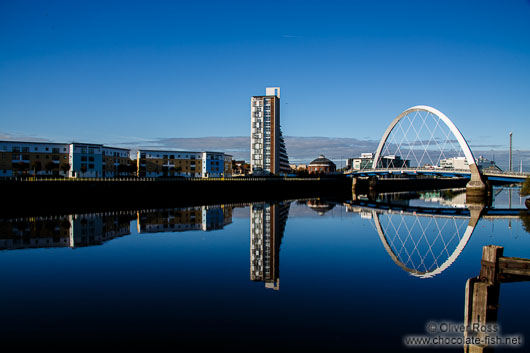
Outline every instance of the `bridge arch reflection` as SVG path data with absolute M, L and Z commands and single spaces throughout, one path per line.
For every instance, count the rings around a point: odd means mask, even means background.
M 417 213 L 382 213 L 372 210 L 373 220 L 382 244 L 390 257 L 401 268 L 412 275 L 421 278 L 431 278 L 443 272 L 455 262 L 464 249 L 472 235 L 480 217 L 480 212 L 471 212 L 470 216 L 456 215 L 425 214 Z M 418 240 L 413 238 L 417 227 L 422 232 Z M 412 226 L 407 226 L 406 217 L 417 218 L 412 222 Z M 397 227 L 394 222 L 396 218 L 400 221 Z M 444 221 L 439 223 L 437 218 Z M 437 255 L 435 251 L 440 251 Z M 428 229 L 434 227 L 437 229 Z M 454 248 L 451 252 L 452 245 Z

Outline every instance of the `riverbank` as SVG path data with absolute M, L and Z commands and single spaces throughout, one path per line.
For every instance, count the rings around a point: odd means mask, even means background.
M 113 210 L 122 210 L 155 207 L 174 207 L 259 201 L 273 201 L 298 198 L 329 197 L 341 199 L 351 198 L 351 179 L 344 177 L 327 177 L 323 178 L 242 178 L 136 179 L 45 179 L 38 180 L 22 179 L 8 179 L 0 180 L 0 189 L 5 200 L 0 206 L 2 216 L 35 215 Z

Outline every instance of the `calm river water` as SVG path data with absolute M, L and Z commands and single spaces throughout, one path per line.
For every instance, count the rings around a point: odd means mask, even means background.
M 0 335 L 3 346 L 118 347 L 186 347 L 188 351 L 215 350 L 267 351 L 280 349 L 288 351 L 360 351 L 365 352 L 446 351 L 441 348 L 410 348 L 403 343 L 406 336 L 433 336 L 425 329 L 429 322 L 463 324 L 465 316 L 466 281 L 480 273 L 483 245 L 503 245 L 504 255 L 530 259 L 530 222 L 517 189 L 495 189 L 495 199 L 477 222 L 473 222 L 461 190 L 384 196 L 379 202 L 360 200 L 339 203 L 321 200 L 293 200 L 274 204 L 226 205 L 171 209 L 159 209 L 0 220 L 0 271 L 2 312 L 0 316 Z M 503 335 L 518 335 L 530 339 L 530 281 L 501 284 L 498 314 L 498 322 Z M 529 345 L 511 351 L 528 351 Z M 463 346 L 457 345 L 451 351 L 463 351 Z

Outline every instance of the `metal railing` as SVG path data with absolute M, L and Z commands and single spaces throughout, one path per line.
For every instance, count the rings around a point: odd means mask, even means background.
M 8 177 L 0 178 L 0 181 L 32 182 L 151 182 L 155 181 L 172 182 L 184 182 L 188 181 L 197 182 L 228 181 L 318 181 L 324 179 L 330 179 L 328 178 L 319 178 L 321 177 L 311 178 L 285 177 L 219 177 L 213 178 L 191 177 L 182 177 L 178 178 L 166 177 L 137 177 L 101 178 L 90 177 L 90 178 L 81 177 L 71 178 L 66 177 L 64 178 L 42 178 L 31 176 L 29 177 Z

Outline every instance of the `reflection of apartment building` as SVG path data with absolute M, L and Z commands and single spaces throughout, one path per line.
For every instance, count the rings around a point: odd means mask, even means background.
M 280 87 L 267 87 L 265 96 L 253 96 L 251 99 L 251 172 L 254 174 L 285 174 L 290 172 L 290 170 L 287 153 L 280 126 Z
M 130 212 L 107 215 L 108 214 L 94 214 L 74 215 L 69 217 L 71 225 L 70 232 L 70 248 L 83 247 L 87 246 L 100 245 L 115 238 L 130 234 L 130 221 L 134 218 L 134 213 Z
M 232 223 L 232 207 L 226 206 L 202 206 L 202 219 L 201 230 L 206 231 L 220 229 L 229 224 Z
M 137 153 L 137 172 L 139 177 L 155 177 L 166 176 L 173 177 L 177 176 L 184 177 L 221 177 L 223 176 L 230 177 L 232 173 L 232 165 L 231 167 L 232 156 L 219 152 L 203 152 L 181 151 L 147 150 L 139 150 Z
M 0 221 L 0 250 L 58 247 L 78 247 L 94 245 L 99 245 L 107 241 L 130 233 L 130 222 L 133 218 L 131 212 L 120 212 L 108 214 L 91 214 L 73 215 L 54 218 L 30 218 L 23 220 L 12 220 Z
M 232 222 L 232 207 L 228 206 L 199 206 L 195 207 L 148 210 L 137 211 L 137 227 L 138 233 L 176 232 L 195 230 L 200 230 L 207 231 L 221 229 Z
M 279 290 L 279 257 L 280 247 L 288 215 L 290 203 L 277 205 L 257 204 L 251 205 L 250 228 L 250 279 L 253 281 L 260 281 L 265 282 L 265 287 Z
M 104 146 L 99 144 L 90 144 L 73 142 L 69 144 L 61 143 L 51 143 L 8 141 L 0 141 L 0 177 L 8 177 L 22 175 L 48 175 L 78 177 L 113 177 L 119 175 L 128 175 L 128 169 L 123 167 L 130 165 L 129 150 L 125 149 Z
M 0 221 L 0 250 L 13 249 L 45 248 L 52 247 L 70 247 L 70 229 L 71 225 L 67 217 L 53 219 L 36 219 Z

